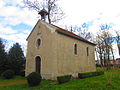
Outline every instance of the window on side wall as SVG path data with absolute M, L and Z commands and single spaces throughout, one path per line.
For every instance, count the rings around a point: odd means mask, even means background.
M 74 44 L 74 55 L 77 55 L 77 44 Z
M 89 56 L 89 48 L 87 46 L 86 51 L 87 56 Z

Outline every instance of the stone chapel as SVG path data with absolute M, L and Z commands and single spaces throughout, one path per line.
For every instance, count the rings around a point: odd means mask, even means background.
M 47 23 L 43 20 L 38 20 L 38 21 L 33 29 L 27 39 L 28 44 L 27 45 L 26 64 L 26 68 L 25 73 L 26 71 L 26 76 L 32 72 L 36 72 L 40 73 L 43 79 L 47 79 L 56 80 L 56 77 L 61 75 L 72 74 L 73 77 L 77 77 L 78 73 L 83 72 L 91 72 L 96 71 L 95 60 L 94 50 L 95 44 L 90 42 L 87 40 L 73 33 L 66 30 L 55 25 L 49 24 Z

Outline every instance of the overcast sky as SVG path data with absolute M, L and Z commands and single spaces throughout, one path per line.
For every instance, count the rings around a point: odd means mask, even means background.
M 119 2 L 120 0 L 61 0 L 59 3 L 65 13 L 65 15 L 66 17 L 58 23 L 56 24 L 63 27 L 66 26 L 72 26 L 76 25 L 79 26 L 83 23 L 85 22 L 86 23 L 89 25 L 89 30 L 94 33 L 101 28 L 98 27 L 102 24 L 108 24 L 112 26 L 113 28 L 114 29 L 119 30 L 120 26 L 120 2 Z M 32 11 L 26 8 L 21 7 L 23 6 L 22 0 L 0 0 L 0 37 L 7 40 L 10 44 L 9 46 L 13 44 L 15 42 L 17 42 L 21 44 L 23 49 L 25 50 L 26 48 L 26 39 L 29 34 L 39 18 L 37 12 L 32 10 Z

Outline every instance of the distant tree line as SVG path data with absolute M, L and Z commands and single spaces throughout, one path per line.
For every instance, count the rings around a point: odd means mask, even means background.
M 23 71 L 25 67 L 25 57 L 22 50 L 21 45 L 20 47 L 19 43 L 12 44 L 14 45 L 10 48 L 8 52 L 5 51 L 5 47 L 4 40 L 0 38 L 0 73 L 1 75 L 4 71 L 9 70 L 9 69 L 14 71 L 16 75 L 19 75 L 21 71 Z
M 117 43 L 118 51 L 119 51 L 118 53 L 120 56 L 120 32 L 119 32 L 115 30 L 113 30 L 112 27 L 107 24 L 102 24 L 101 26 L 100 24 L 100 29 L 95 38 L 94 42 L 96 43 L 96 47 L 95 49 L 97 60 L 99 60 L 101 66 L 103 67 L 107 67 L 107 69 L 111 68 L 111 65 L 115 64 L 115 57 L 114 55 L 113 42 L 114 44 Z M 113 33 L 115 33 L 117 34 L 113 36 Z M 114 61 L 112 62 L 112 64 L 110 60 Z M 112 33 L 111 30 L 111 28 L 112 29 Z

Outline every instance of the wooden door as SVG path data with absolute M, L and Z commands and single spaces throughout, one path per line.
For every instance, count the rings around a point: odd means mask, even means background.
M 41 59 L 38 55 L 36 58 L 36 72 L 40 73 L 41 71 Z

